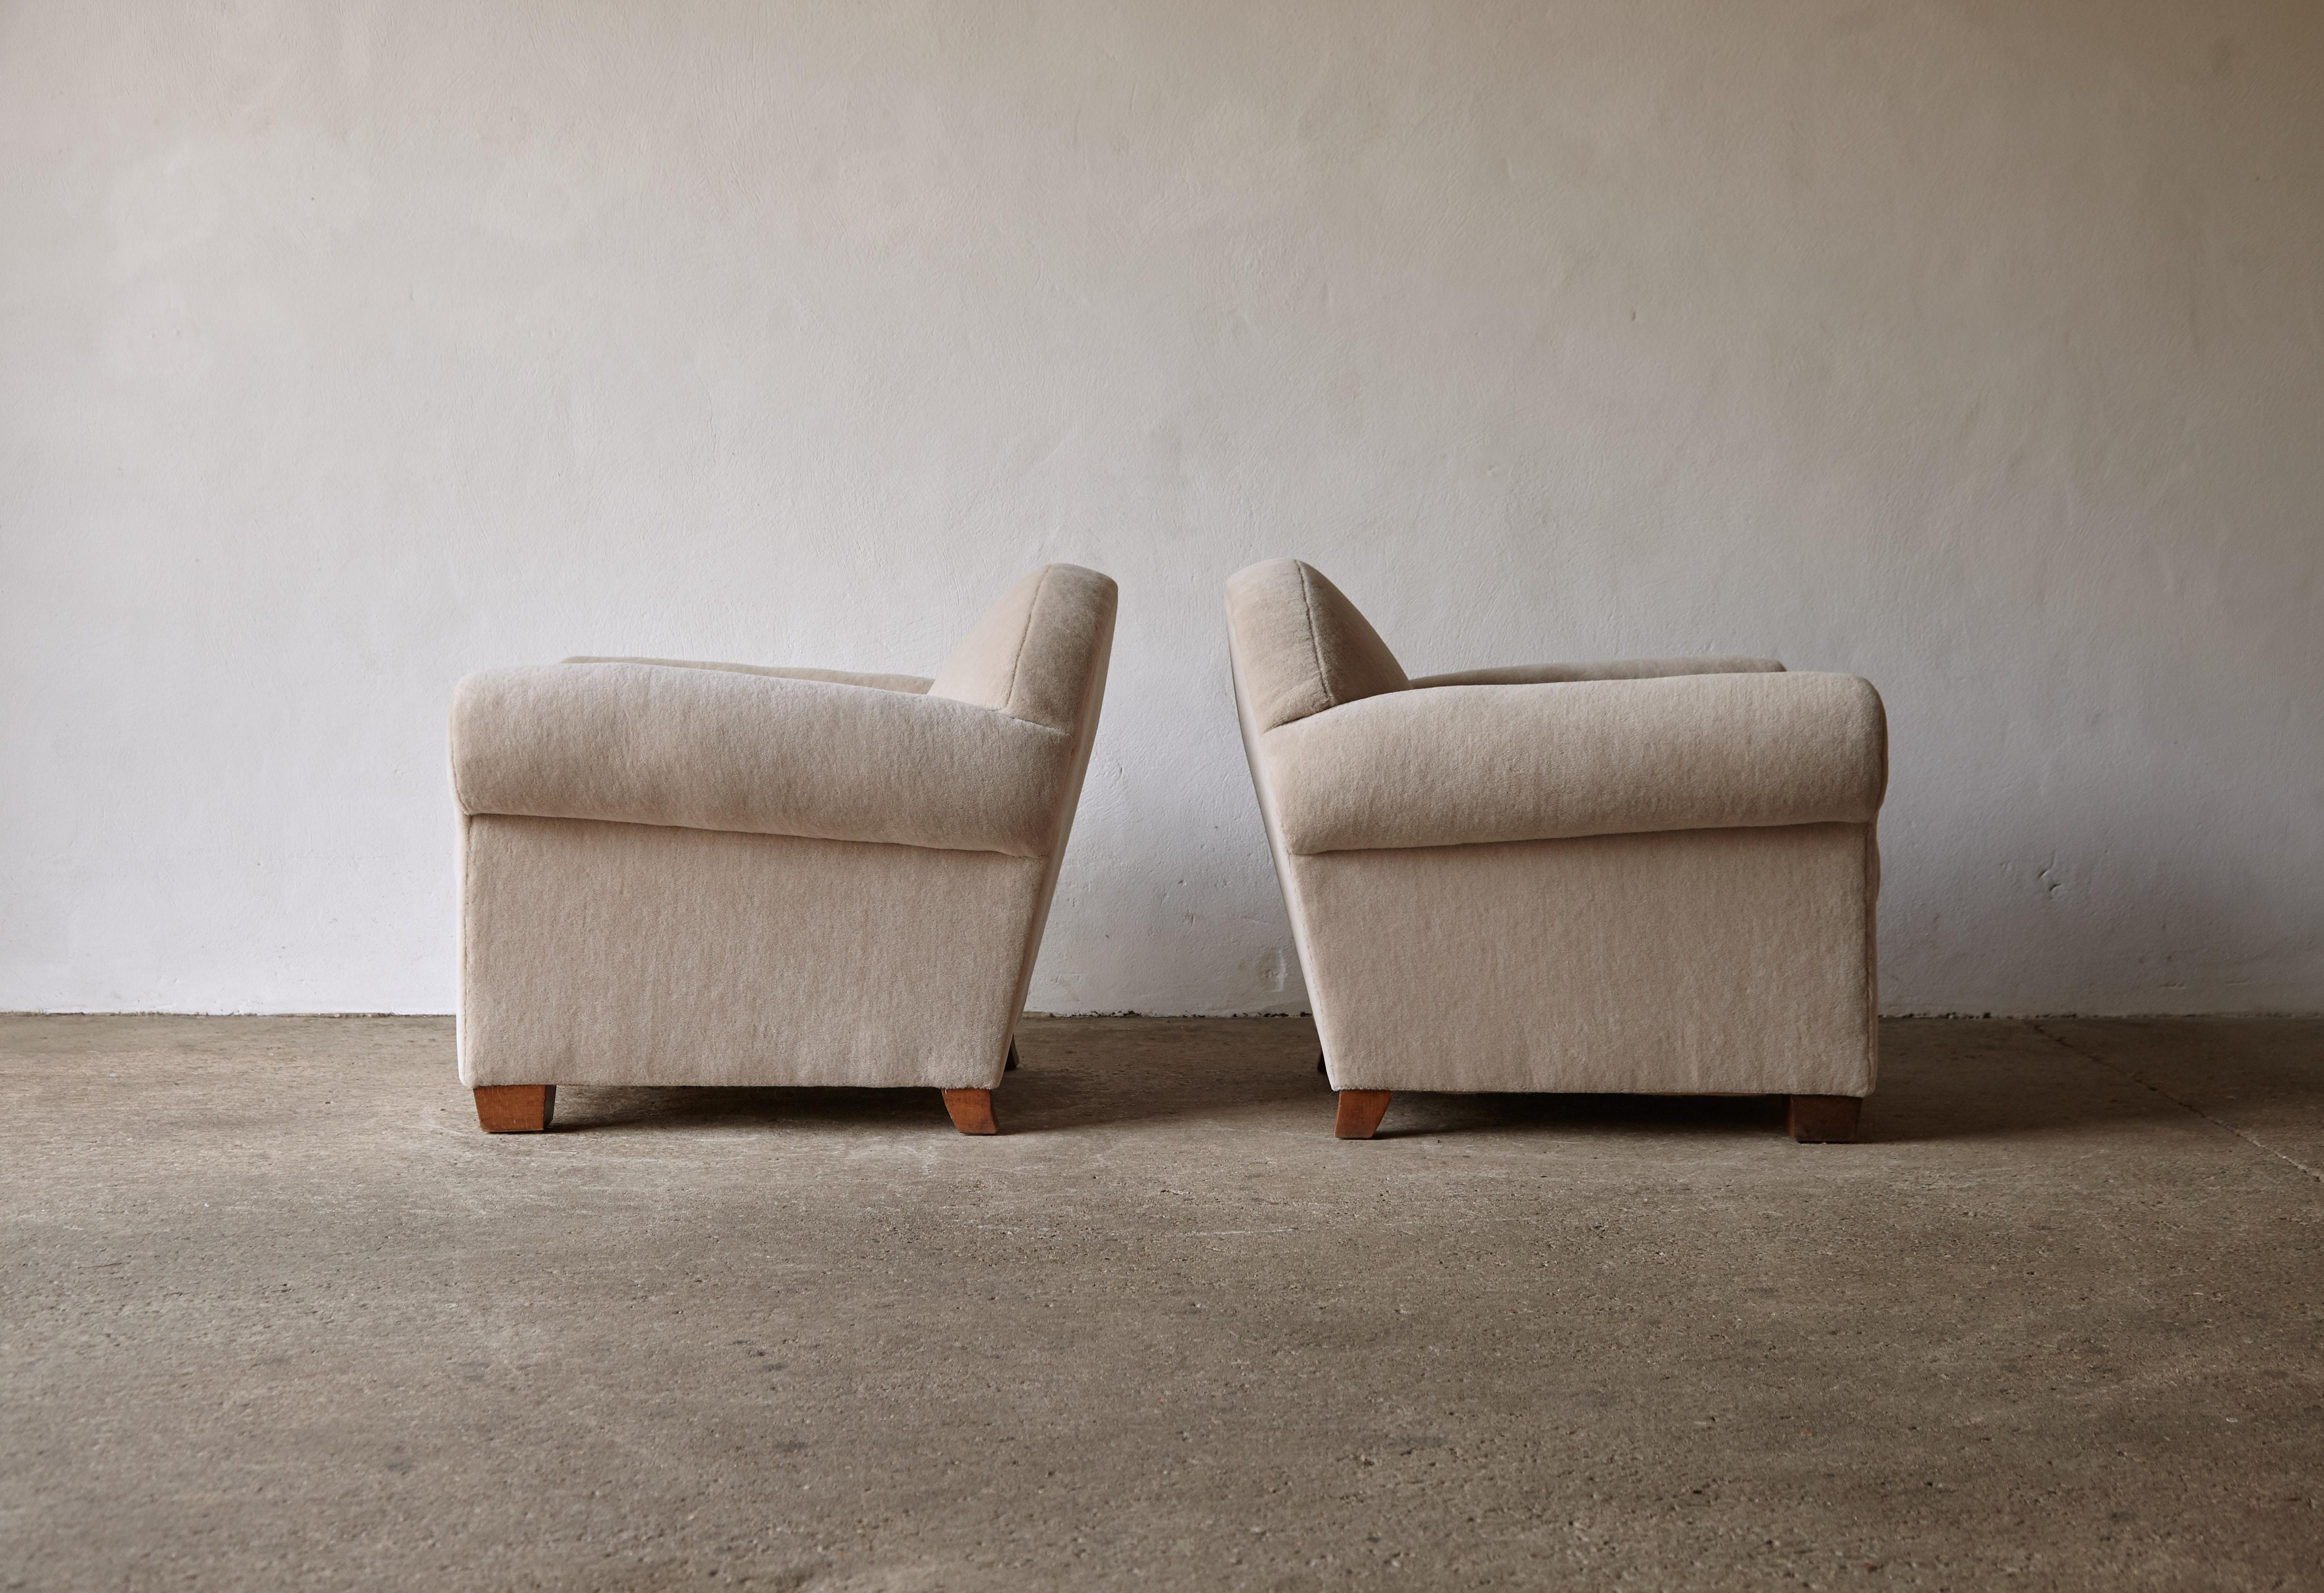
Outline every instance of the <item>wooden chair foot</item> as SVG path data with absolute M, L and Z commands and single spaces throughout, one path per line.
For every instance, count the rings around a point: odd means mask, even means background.
M 947 1112 L 955 1128 L 964 1135 L 995 1135 L 998 1131 L 991 1104 L 991 1091 L 988 1089 L 947 1089 L 941 1091 Z
M 1373 1137 L 1390 1101 L 1392 1091 L 1344 1090 L 1337 1092 L 1337 1114 L 1334 1128 L 1334 1137 L 1343 1139 L 1367 1139 Z
M 1004 1072 L 1016 1071 L 1020 1064 L 1016 1043 L 1012 1037 L 1004 1067 Z
M 480 1127 L 488 1133 L 541 1132 L 549 1128 L 553 1117 L 556 1087 L 552 1085 L 477 1086 L 472 1090 Z
M 1801 1143 L 1847 1143 L 1856 1139 L 1862 1101 L 1857 1097 L 1794 1094 L 1789 1097 L 1788 1128 L 1794 1140 Z

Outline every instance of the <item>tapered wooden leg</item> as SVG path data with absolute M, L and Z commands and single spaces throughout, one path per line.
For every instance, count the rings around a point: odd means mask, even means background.
M 1344 1090 L 1337 1092 L 1337 1113 L 1334 1129 L 1335 1137 L 1343 1139 L 1368 1139 L 1375 1135 L 1391 1099 L 1392 1091 Z
M 553 1117 L 556 1087 L 552 1085 L 477 1086 L 473 1091 L 479 1123 L 484 1131 L 490 1133 L 538 1132 L 548 1129 Z
M 1792 1094 L 1789 1098 L 1788 1126 L 1793 1137 L 1799 1143 L 1847 1143 L 1856 1139 L 1862 1100 L 1857 1097 Z
M 1010 1046 L 1003 1072 L 1016 1071 L 1020 1064 L 1016 1043 L 1012 1037 Z
M 964 1135 L 994 1135 L 998 1132 L 991 1104 L 991 1091 L 987 1089 L 947 1089 L 941 1091 L 946 1110 L 955 1128 Z

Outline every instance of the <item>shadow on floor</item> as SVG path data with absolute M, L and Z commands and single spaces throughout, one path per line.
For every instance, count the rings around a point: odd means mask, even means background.
M 1004 1136 L 1198 1121 L 1331 1134 L 1333 1092 L 1314 1069 L 1314 1043 L 1309 1025 L 1278 1020 L 1029 1020 L 1021 1043 L 1026 1063 L 995 1091 L 995 1111 Z M 1894 1144 L 2104 1131 L 2132 1123 L 2178 1120 L 2198 1110 L 2089 1050 L 2062 1045 L 2031 1022 L 2003 1020 L 1970 1024 L 1956 1021 L 1886 1024 L 1881 1084 L 1866 1105 L 1858 1143 Z M 1386 1140 L 1442 1135 L 1784 1137 L 1784 1098 L 1529 1093 L 1469 1095 L 1399 1091 L 1378 1137 Z M 676 1131 L 705 1128 L 949 1132 L 949 1121 L 933 1089 L 570 1087 L 559 1091 L 558 1129 Z M 2324 1110 L 2324 1069 L 2269 1081 L 2278 1108 Z
M 1397 1094 L 1376 1139 L 1388 1139 L 1452 1134 L 1520 1132 L 1595 1137 L 1637 1133 L 1703 1137 L 1784 1135 L 1785 1104 L 1784 1097 L 1670 1096 L 1542 1093 L 1453 1094 L 1408 1091 Z
M 994 1111 L 1002 1134 L 1051 1132 L 1194 1119 L 1223 1119 L 1298 1101 L 1311 1101 L 1328 1132 L 1333 1100 L 1320 1080 L 1293 1070 L 1230 1075 L 1216 1069 L 1185 1068 L 1165 1075 L 1148 1068 L 1110 1078 L 1093 1069 L 1037 1067 L 1029 1062 L 994 1091 Z M 558 1091 L 553 1130 L 678 1129 L 708 1128 L 861 1128 L 887 1126 L 953 1131 L 937 1091 L 925 1088 L 696 1087 L 563 1086 Z

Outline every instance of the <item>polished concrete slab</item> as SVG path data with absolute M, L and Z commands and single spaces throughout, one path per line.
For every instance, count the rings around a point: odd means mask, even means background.
M 2324 1584 L 2324 1022 L 1895 1022 L 1863 1144 L 1794 1146 L 1773 1100 L 1398 1097 L 1377 1141 L 1339 1143 L 1304 1021 L 1034 1020 L 998 1102 L 1001 1137 L 952 1133 L 935 1092 L 564 1090 L 550 1135 L 485 1138 L 452 1075 L 449 1022 L 426 1019 L 0 1017 L 0 1583 L 11 1588 L 808 1588 L 821 1593 L 1047 1588 L 1445 1587 L 2270 1588 Z

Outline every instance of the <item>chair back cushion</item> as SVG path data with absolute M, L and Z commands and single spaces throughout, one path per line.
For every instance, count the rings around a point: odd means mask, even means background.
M 1229 578 L 1226 589 L 1231 633 L 1246 702 L 1260 733 L 1347 703 L 1407 688 L 1410 683 L 1399 662 L 1364 616 L 1329 580 L 1302 561 L 1280 559 L 1250 566 Z
M 1076 730 L 1097 662 L 1093 655 L 1109 647 L 1118 591 L 1112 579 L 1085 567 L 1061 564 L 1044 566 L 1021 579 L 979 621 L 940 668 L 927 695 L 973 704 L 1061 732 Z

